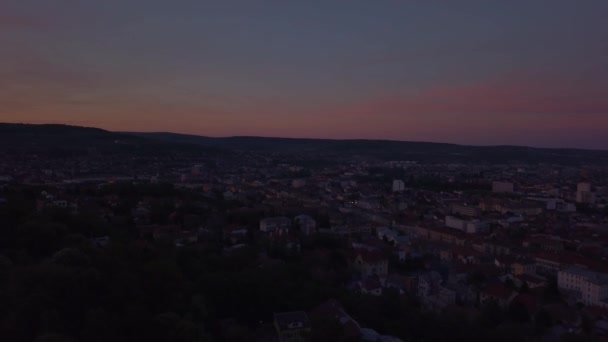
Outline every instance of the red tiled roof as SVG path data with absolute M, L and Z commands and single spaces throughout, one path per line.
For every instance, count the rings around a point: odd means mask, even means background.
M 483 256 L 483 253 L 481 253 L 469 247 L 461 246 L 453 245 L 455 246 L 451 246 L 450 251 L 454 254 L 460 256 L 470 256 L 479 257 Z
M 234 224 L 223 227 L 226 233 L 232 233 L 232 232 L 244 229 L 246 229 L 247 228 Z
M 361 333 L 359 324 L 351 317 L 349 316 L 339 302 L 333 299 L 331 299 L 312 310 L 311 317 L 314 317 L 324 319 L 335 319 L 343 325 L 346 336 L 351 337 L 359 337 Z
M 368 277 L 363 281 L 362 286 L 364 288 L 369 291 L 372 291 L 378 289 L 382 287 L 380 282 L 377 277 L 376 277 L 370 276 L 372 277 Z
M 606 308 L 599 307 L 595 306 L 589 306 L 585 308 L 585 311 L 589 312 L 592 315 L 596 317 L 608 317 L 608 309 Z
M 180 231 L 180 227 L 173 225 L 147 225 L 145 226 L 139 226 L 138 229 L 140 233 L 140 235 L 143 234 L 169 234 L 174 233 Z
M 522 281 L 533 283 L 540 283 L 544 281 L 542 278 L 537 277 L 527 274 L 522 274 L 516 277 L 516 278 Z
M 498 283 L 488 285 L 484 290 L 483 288 L 482 292 L 492 297 L 500 299 L 504 299 L 507 300 L 513 294 L 514 290 L 502 284 Z
M 367 263 L 374 264 L 382 263 L 387 261 L 386 255 L 385 257 L 382 252 L 375 250 L 371 251 L 363 250 L 357 253 L 358 256 L 361 256 L 362 260 Z
M 538 299 L 538 298 L 531 294 L 518 294 L 513 300 L 514 303 L 520 303 L 524 305 L 525 306 L 529 313 L 533 313 L 540 309 L 541 305 L 541 303 Z
M 562 303 L 555 303 L 557 304 L 552 304 L 544 306 L 544 308 L 555 321 L 559 320 L 565 323 L 569 323 L 574 322 L 577 320 L 578 315 L 577 311 Z
M 544 252 L 538 252 L 533 255 L 538 258 L 548 260 L 559 263 L 562 265 L 580 265 L 585 266 L 596 271 L 601 271 L 605 272 L 608 271 L 608 265 L 604 261 L 592 258 L 589 258 L 578 254 L 570 253 L 559 253 L 559 254 Z
M 462 273 L 471 273 L 475 266 L 473 265 L 461 263 L 457 263 L 453 265 L 452 265 L 451 269 L 453 273 L 457 273 L 455 274 Z

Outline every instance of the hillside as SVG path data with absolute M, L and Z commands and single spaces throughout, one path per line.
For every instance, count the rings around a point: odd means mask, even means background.
M 537 163 L 578 164 L 592 163 L 597 164 L 608 164 L 608 151 L 596 150 L 536 148 L 517 146 L 471 146 L 441 143 L 375 140 L 341 140 L 252 137 L 237 137 L 215 138 L 201 136 L 159 132 L 153 133 L 127 133 L 135 136 L 151 138 L 168 142 L 194 144 L 201 146 L 211 146 L 237 150 L 276 153 L 310 155 L 329 158 L 355 156 L 369 157 L 387 160 L 404 160 L 450 162 L 472 162 L 505 163 L 522 162 Z
M 130 154 L 145 155 L 168 154 L 179 152 L 203 152 L 218 153 L 218 148 L 205 148 L 191 144 L 175 143 L 157 139 L 113 132 L 97 128 L 52 124 L 35 125 L 29 124 L 0 123 L 0 143 L 3 147 L 1 153 L 7 155 L 24 155 L 39 154 L 51 157 L 62 157 L 95 154 Z
M 231 151 L 273 153 L 299 157 L 327 160 L 357 157 L 384 160 L 407 160 L 427 162 L 442 162 L 513 163 L 519 162 L 532 163 L 550 163 L 576 165 L 587 164 L 608 165 L 608 151 L 597 150 L 537 148 L 514 146 L 471 146 L 442 143 L 372 140 L 347 140 L 247 137 L 233 137 L 217 138 L 173 133 L 113 132 L 97 128 L 49 124 L 41 125 L 0 123 L 0 143 L 3 147 L 1 153 L 11 155 L 44 154 L 48 156 L 64 156 L 85 155 L 93 153 L 104 154 L 169 155 L 177 153 L 203 153 L 219 157 L 226 157 L 232 154 Z

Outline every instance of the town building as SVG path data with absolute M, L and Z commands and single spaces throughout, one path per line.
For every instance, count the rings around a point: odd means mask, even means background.
M 586 305 L 590 305 L 602 307 L 608 307 L 608 274 L 596 272 L 582 267 L 572 266 L 558 272 L 558 287 L 566 292 L 573 294 L 576 300 Z
M 456 229 L 468 234 L 473 234 L 485 232 L 489 230 L 489 223 L 485 221 L 481 221 L 476 219 L 474 220 L 465 220 L 452 216 L 446 216 L 445 221 L 445 226 L 451 228 Z
M 451 213 L 453 214 L 471 217 L 479 217 L 481 213 L 481 209 L 479 207 L 469 206 L 465 205 L 453 204 L 451 208 Z
M 578 203 L 583 203 L 590 204 L 594 202 L 594 195 L 591 191 L 591 183 L 582 182 L 577 184 L 576 201 Z
M 360 250 L 356 255 L 354 262 L 354 268 L 358 270 L 363 278 L 366 278 L 375 275 L 382 277 L 388 275 L 388 260 L 381 252 L 374 250 L 371 251 L 367 250 Z
M 289 218 L 280 216 L 282 217 L 277 217 L 265 218 L 260 221 L 260 231 L 265 232 L 272 232 L 276 230 L 288 230 L 291 225 L 291 221 Z
M 298 226 L 301 232 L 305 235 L 309 235 L 315 232 L 316 230 L 316 222 L 311 216 L 302 214 L 295 217 L 294 221 Z
M 514 192 L 514 184 L 510 182 L 504 182 L 494 181 L 492 184 L 492 192 L 499 193 L 510 193 Z
M 311 330 L 309 319 L 307 314 L 303 311 L 297 311 L 293 312 L 274 313 L 274 325 L 280 341 L 283 342 L 293 342 L 308 341 L 308 335 Z
M 394 180 L 392 186 L 393 192 L 403 192 L 405 189 L 404 181 L 402 180 Z

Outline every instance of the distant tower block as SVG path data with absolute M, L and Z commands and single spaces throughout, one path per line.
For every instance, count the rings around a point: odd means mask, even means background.
M 591 191 L 591 184 L 589 183 L 583 182 L 577 184 L 576 201 L 576 202 L 581 203 L 586 203 L 590 204 L 594 202 L 594 195 Z
M 496 193 L 510 193 L 514 192 L 514 184 L 509 182 L 500 182 L 496 181 L 492 183 L 492 191 Z
M 405 190 L 405 186 L 403 180 L 395 180 L 394 179 L 392 189 L 393 187 L 393 192 L 402 192 Z
M 192 165 L 191 173 L 194 175 L 198 175 L 202 173 L 202 165 L 194 165 L 193 167 Z

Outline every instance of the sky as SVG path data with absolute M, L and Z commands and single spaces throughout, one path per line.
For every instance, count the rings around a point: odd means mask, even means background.
M 212 136 L 244 135 L 343 139 L 352 138 L 444 142 L 479 145 L 516 145 L 608 149 L 608 0 L 378 0 L 308 1 L 103 0 L 0 0 L 0 122 L 59 123 L 98 127 L 116 131 L 165 131 Z

